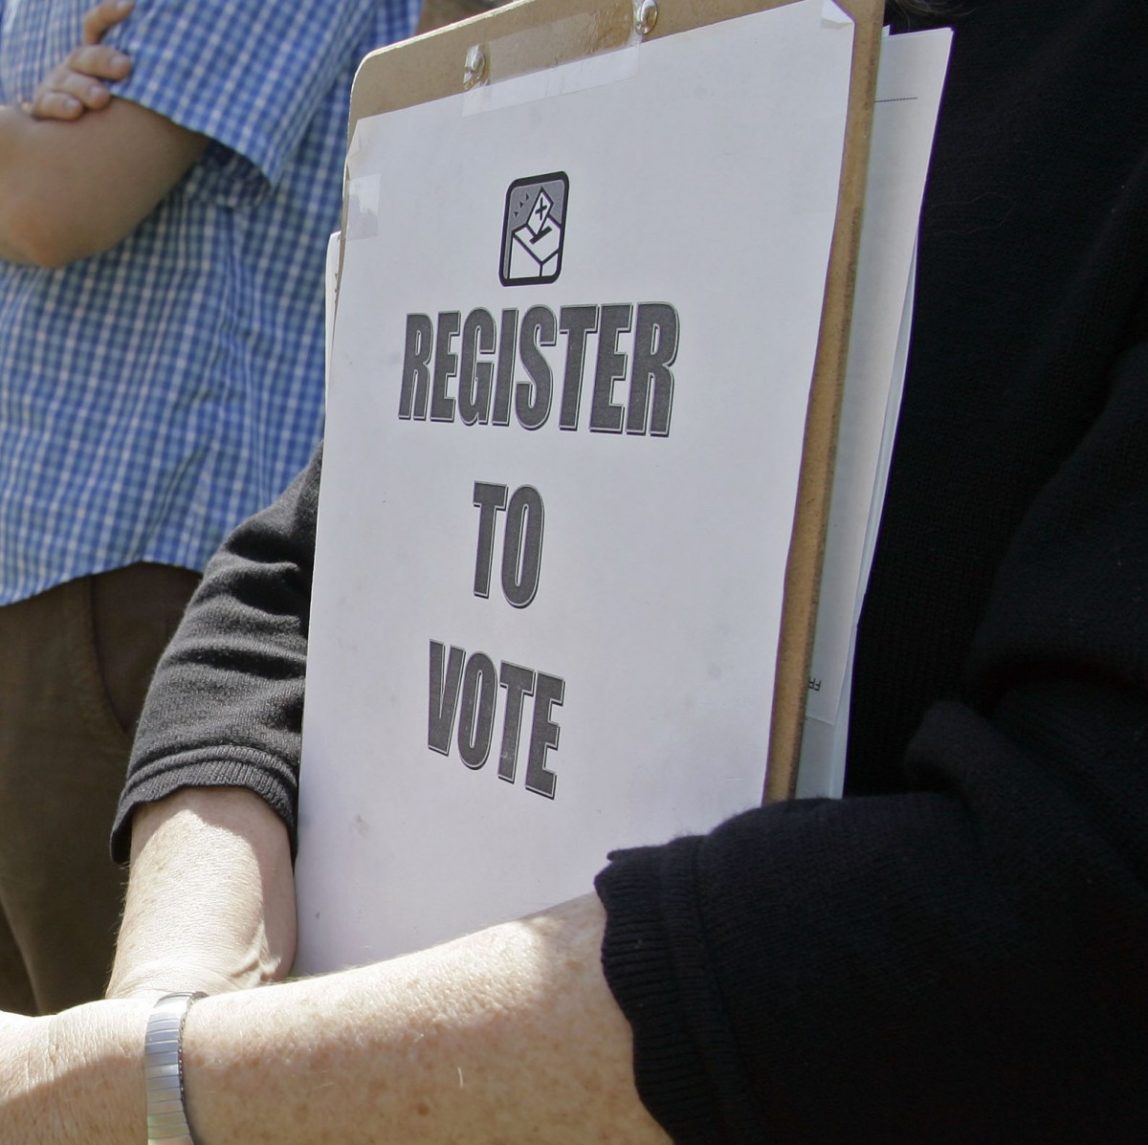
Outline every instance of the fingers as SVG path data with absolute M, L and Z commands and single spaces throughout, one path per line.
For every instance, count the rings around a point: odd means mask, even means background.
M 107 30 L 126 18 L 134 8 L 134 0 L 103 0 L 87 11 L 83 18 L 83 43 L 89 45 L 98 44 Z
M 131 61 L 127 55 L 100 42 L 108 29 L 125 19 L 134 8 L 134 0 L 103 0 L 87 11 L 83 18 L 83 46 L 76 49 L 41 84 L 31 100 L 20 105 L 26 113 L 40 119 L 75 120 L 89 110 L 98 110 L 107 106 L 112 97 L 105 82 L 125 79 L 131 73 Z
M 103 81 L 123 80 L 131 71 L 131 60 L 122 53 L 102 45 L 82 47 L 73 51 L 66 61 L 54 70 L 37 89 L 31 101 L 23 105 L 24 110 L 35 118 L 67 120 L 77 119 L 87 110 L 100 110 L 110 102 L 111 94 Z
M 71 75 L 82 79 L 107 80 L 112 81 L 125 79 L 131 73 L 131 60 L 125 53 L 104 45 L 94 45 L 75 49 L 57 72 L 67 70 Z
M 59 92 L 38 90 L 33 100 L 23 102 L 20 107 L 25 113 L 37 119 L 70 121 L 78 119 L 85 112 L 85 105 L 73 97 Z

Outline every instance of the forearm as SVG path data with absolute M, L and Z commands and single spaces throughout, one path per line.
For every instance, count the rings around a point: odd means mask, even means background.
M 18 108 L 0 104 L 0 259 L 30 266 L 34 261 L 29 255 L 22 240 L 23 228 L 20 221 L 24 205 L 17 176 L 30 121 Z
M 351 1145 L 356 1142 L 528 1142 L 534 1144 L 607 1140 L 641 1143 L 667 1140 L 642 1109 L 632 1086 L 629 1031 L 607 990 L 600 970 L 601 908 L 595 899 L 584 899 L 528 920 L 507 924 L 418 955 L 346 973 L 223 999 L 190 1016 L 187 1047 L 189 1109 L 203 1145 L 257 1139 L 310 1142 L 327 1137 Z
M 286 974 L 294 956 L 294 907 L 289 824 L 293 822 L 306 652 L 306 624 L 319 470 L 317 461 L 280 501 L 235 531 L 213 561 L 155 675 L 140 723 L 114 838 L 117 857 L 131 859 L 131 879 L 110 992 L 117 996 L 146 989 L 224 989 L 259 984 Z M 189 957 L 206 976 L 189 982 Z
M 109 993 L 110 997 L 179 990 L 202 990 L 212 993 L 259 985 L 285 977 L 294 958 L 295 908 L 289 844 L 284 826 L 257 796 L 238 788 L 184 789 L 159 803 L 141 807 L 134 814 L 131 875 Z
M 189 1117 L 199 1145 L 265 1140 L 285 1143 L 337 1140 L 341 1145 L 512 1142 L 546 1145 L 606 1140 L 643 1145 L 669 1141 L 637 1099 L 632 1079 L 630 1033 L 602 978 L 599 956 L 603 911 L 595 898 L 584 898 L 527 920 L 499 926 L 436 949 L 363 969 L 263 989 L 205 999 L 192 1008 L 185 1026 L 184 1067 Z M 137 1000 L 79 1008 L 51 1020 L 57 1040 L 84 1047 L 87 1067 L 57 1070 L 47 1081 L 29 1080 L 0 1106 L 0 1127 L 7 1145 L 44 1140 L 35 1116 L 49 1109 L 67 1129 L 51 1139 L 58 1145 L 127 1145 L 140 1139 L 144 1116 L 139 1096 L 146 1004 Z M 76 1061 L 78 1050 L 56 1060 Z
M 108 250 L 132 232 L 179 181 L 207 144 L 205 139 L 140 106 L 115 99 L 105 110 L 72 123 L 36 121 L 11 106 L 0 107 L 0 255 L 14 262 L 55 267 Z

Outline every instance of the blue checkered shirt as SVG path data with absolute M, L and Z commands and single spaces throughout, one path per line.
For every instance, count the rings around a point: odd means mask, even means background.
M 136 231 L 107 253 L 54 271 L 0 262 L 0 605 L 23 599 L 67 580 L 143 560 L 200 569 L 232 526 L 274 498 L 306 461 L 321 432 L 323 373 L 323 269 L 327 235 L 338 226 L 349 90 L 355 67 L 366 51 L 412 32 L 419 0 L 137 0 L 135 12 L 106 38 L 132 55 L 135 71 L 116 93 L 212 140 L 202 159 Z M 79 41 L 80 18 L 92 0 L 0 0 L 0 103 L 28 98 L 44 75 Z

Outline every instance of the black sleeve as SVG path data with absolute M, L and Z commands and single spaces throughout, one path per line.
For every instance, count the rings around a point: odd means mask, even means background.
M 112 855 L 121 862 L 128 857 L 131 809 L 188 786 L 243 786 L 262 796 L 284 821 L 295 844 L 299 757 L 321 450 L 277 502 L 239 526 L 213 558 L 174 638 L 159 664 L 143 711 L 112 835 Z
M 1001 568 L 974 646 L 968 700 L 930 707 L 906 754 L 904 793 L 792 804 L 748 812 L 706 836 L 617 854 L 597 882 L 609 915 L 603 967 L 634 1032 L 637 1081 L 645 1102 L 678 1142 L 1122 1142 L 1148 1139 L 1148 563 L 1148 340 L 1117 362 L 1107 405 L 1080 446 L 1033 503 Z

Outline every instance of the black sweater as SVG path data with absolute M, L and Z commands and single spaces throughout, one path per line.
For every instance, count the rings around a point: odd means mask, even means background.
M 639 1092 L 677 1141 L 1118 1142 L 1148 1140 L 1148 267 L 1148 5 L 1141 0 L 967 0 L 961 5 L 923 221 L 913 351 L 890 485 L 858 646 L 846 798 L 754 809 L 704 836 L 616 854 L 597 882 L 609 916 L 603 966 L 634 1031 Z M 244 784 L 260 792 L 293 828 L 319 462 L 276 505 L 238 530 L 214 561 L 149 696 L 114 842 L 122 855 L 129 807 L 188 783 Z

